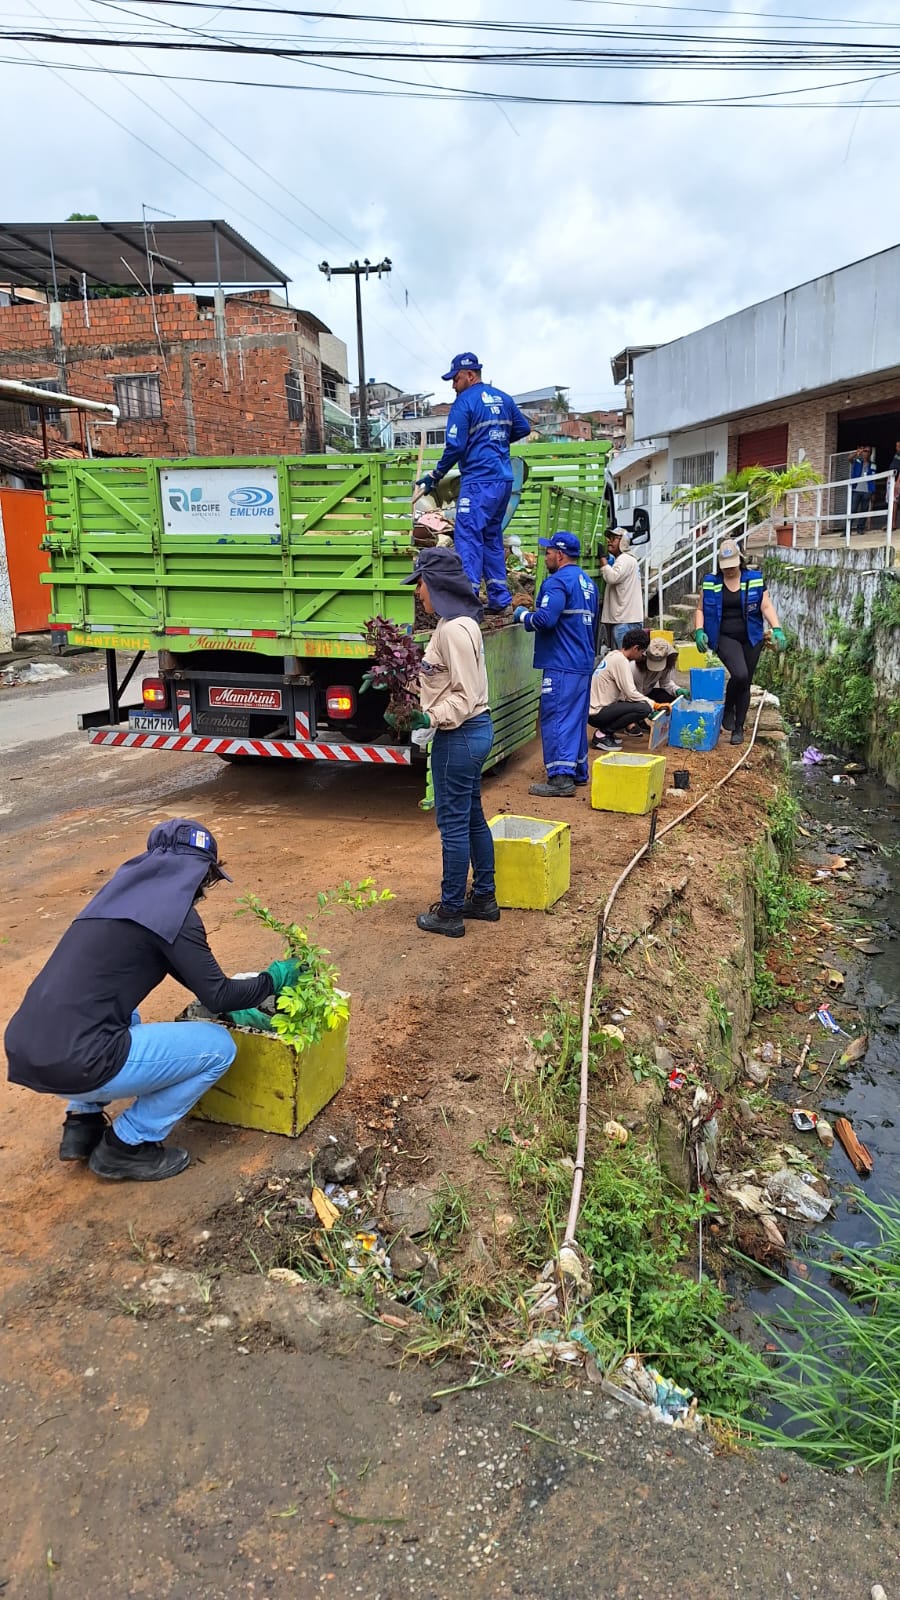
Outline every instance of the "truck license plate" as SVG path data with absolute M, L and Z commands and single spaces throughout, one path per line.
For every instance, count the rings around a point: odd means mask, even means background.
M 129 727 L 133 730 L 172 733 L 177 731 L 173 718 L 169 715 L 158 713 L 129 712 Z
M 194 723 L 197 733 L 204 734 L 230 735 L 234 737 L 247 736 L 249 732 L 249 716 L 227 711 L 213 711 L 199 710 L 194 712 Z

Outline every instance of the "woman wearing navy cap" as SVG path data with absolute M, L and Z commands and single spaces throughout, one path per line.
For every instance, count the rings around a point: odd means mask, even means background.
M 112 1180 L 160 1181 L 184 1171 L 190 1160 L 187 1150 L 163 1146 L 164 1137 L 232 1063 L 237 1047 L 226 1028 L 211 1022 L 141 1024 L 136 1007 L 167 976 L 173 976 L 217 1016 L 252 1008 L 294 982 L 301 968 L 295 961 L 277 961 L 253 978 L 234 980 L 225 976 L 212 954 L 196 904 L 219 880 L 233 881 L 219 864 L 216 840 L 207 829 L 186 819 L 174 819 L 152 829 L 145 853 L 123 864 L 74 921 L 28 990 L 4 1035 L 10 1081 L 39 1092 L 66 1096 L 69 1102 L 59 1152 L 62 1161 L 87 1161 L 94 1174 Z M 132 1105 L 108 1125 L 104 1110 L 109 1101 L 137 1096 Z

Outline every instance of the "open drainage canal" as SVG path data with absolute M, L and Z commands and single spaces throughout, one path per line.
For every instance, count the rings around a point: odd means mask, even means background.
M 836 857 L 846 858 L 849 881 L 835 880 L 836 902 L 821 915 L 846 929 L 845 942 L 829 947 L 827 934 L 822 934 L 823 981 L 829 967 L 837 967 L 846 979 L 833 994 L 824 986 L 810 1010 L 823 1001 L 848 1035 L 868 1034 L 868 1047 L 860 1061 L 846 1065 L 839 1060 L 850 1041 L 841 1034 L 830 1035 L 816 1016 L 796 1015 L 795 1060 L 807 1032 L 812 1034 L 811 1069 L 800 1084 L 788 1073 L 771 1092 L 790 1108 L 808 1105 L 833 1125 L 843 1116 L 872 1157 L 871 1176 L 860 1177 L 838 1140 L 827 1153 L 817 1145 L 816 1133 L 790 1133 L 791 1141 L 824 1157 L 824 1172 L 834 1212 L 822 1225 L 798 1234 L 798 1224 L 788 1224 L 789 1260 L 784 1275 L 745 1284 L 744 1307 L 774 1329 L 782 1330 L 787 1348 L 798 1348 L 787 1324 L 800 1308 L 792 1283 L 816 1298 L 819 1288 L 843 1298 L 839 1251 L 825 1241 L 827 1235 L 841 1247 L 866 1254 L 880 1241 L 877 1221 L 858 1206 L 861 1192 L 877 1203 L 900 1199 L 900 795 L 866 772 L 847 775 L 845 763 L 831 759 L 807 767 L 798 757 L 793 768 L 793 790 L 804 814 L 798 856 L 812 871 L 827 874 Z M 775 1403 L 766 1420 L 793 1435 L 797 1421 Z M 852 1316 L 867 1317 L 873 1304 L 845 1299 Z M 842 1380 L 836 1371 L 835 1398 L 839 1401 Z

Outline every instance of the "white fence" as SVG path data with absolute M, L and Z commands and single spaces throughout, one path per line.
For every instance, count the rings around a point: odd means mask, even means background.
M 664 613 L 667 599 L 674 589 L 696 591 L 700 576 L 714 565 L 718 543 L 729 537 L 742 549 L 758 524 L 751 525 L 751 514 L 763 506 L 744 494 L 671 509 L 694 513 L 694 526 L 682 524 L 682 533 L 672 548 L 668 537 L 655 541 L 651 524 L 651 543 L 645 547 L 636 546 L 633 552 L 641 563 L 645 612 L 648 616 L 650 596 L 655 595 L 660 618 Z M 848 478 L 791 492 L 787 498 L 789 510 L 784 522 L 793 529 L 792 544 L 806 531 L 811 531 L 813 548 L 818 548 L 822 538 L 839 539 L 849 550 L 853 536 L 883 529 L 885 545 L 891 549 L 897 518 L 900 478 L 890 471 L 871 475 L 871 484 L 885 484 L 885 504 L 874 511 L 872 507 L 853 509 L 855 495 L 859 492 L 859 480 Z

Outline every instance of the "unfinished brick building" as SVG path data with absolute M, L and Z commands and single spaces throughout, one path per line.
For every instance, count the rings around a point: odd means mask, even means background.
M 98 455 L 218 456 L 316 452 L 324 449 L 322 357 L 318 337 L 330 331 L 314 314 L 288 307 L 285 293 L 258 284 L 265 274 L 284 283 L 272 266 L 224 224 L 157 224 L 150 251 L 140 224 L 54 224 L 42 263 L 37 232 L 0 226 L 0 283 L 9 283 L 0 306 L 0 375 L 118 405 L 122 417 L 115 427 L 89 422 L 91 452 Z M 210 241 L 215 245 L 216 269 L 224 275 L 222 257 L 245 278 L 252 270 L 257 282 L 249 288 L 175 291 L 174 284 L 152 280 L 189 275 L 208 282 Z M 8 407 L 0 426 L 41 437 L 38 410 Z M 47 418 L 50 440 L 77 438 L 79 419 L 51 412 Z M 127 296 L 108 297 L 110 286 L 129 275 L 147 289 Z M 325 388 L 347 377 L 324 366 Z M 194 230 L 171 238 L 171 229 Z M 71 262 L 81 271 L 63 272 Z

